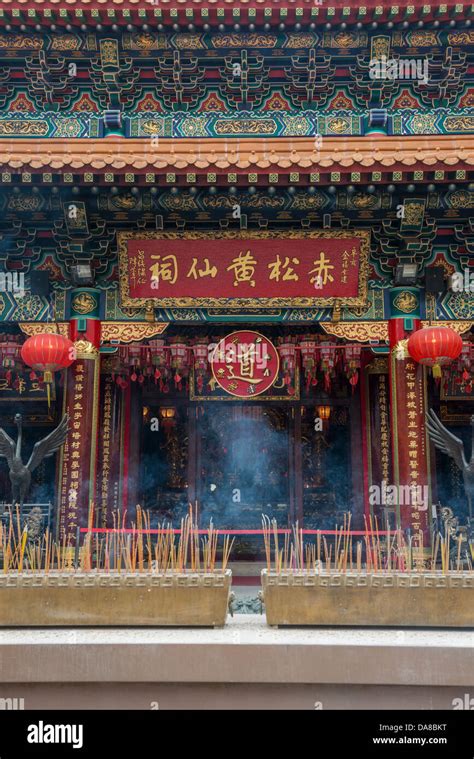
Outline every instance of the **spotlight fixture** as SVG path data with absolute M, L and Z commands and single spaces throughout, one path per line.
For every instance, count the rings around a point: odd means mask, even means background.
M 80 286 L 85 287 L 90 286 L 94 284 L 94 277 L 91 266 L 90 264 L 78 264 L 71 266 L 70 272 L 73 282 L 76 286 Z
M 395 273 L 394 282 L 396 286 L 405 286 L 416 285 L 418 273 L 418 265 L 414 263 L 403 263 L 396 266 Z
M 443 267 L 439 266 L 436 266 L 425 269 L 425 289 L 426 293 L 434 295 L 444 292 L 446 288 L 445 281 L 445 272 Z

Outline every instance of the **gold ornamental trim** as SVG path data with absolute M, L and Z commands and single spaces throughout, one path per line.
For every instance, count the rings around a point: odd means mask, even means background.
M 388 321 L 380 321 L 376 322 L 342 322 L 334 323 L 318 322 L 326 333 L 353 342 L 366 343 L 372 341 L 388 342 Z
M 49 334 L 60 334 L 65 337 L 69 337 L 69 323 L 67 322 L 48 323 L 42 322 L 34 322 L 32 323 L 19 323 L 19 326 L 23 333 L 29 336 L 33 336 L 46 333 Z
M 388 321 L 369 322 L 319 322 L 319 324 L 326 333 L 349 341 L 365 343 L 376 340 L 388 343 L 389 339 L 388 334 Z M 435 326 L 445 326 L 450 327 L 460 335 L 467 333 L 474 327 L 474 321 L 421 321 L 422 327 Z
M 138 342 L 142 340 L 149 339 L 162 334 L 168 327 L 168 322 L 159 323 L 135 322 L 101 322 L 101 343 L 105 343 L 115 339 L 123 343 Z M 23 333 L 29 336 L 45 333 L 49 333 L 60 334 L 66 337 L 69 336 L 69 322 L 52 323 L 35 322 L 33 323 L 19 323 L 19 326 Z
M 444 326 L 449 327 L 459 334 L 461 335 L 466 333 L 470 331 L 474 326 L 474 321 L 452 321 L 448 320 L 442 321 L 433 321 L 421 321 L 422 327 Z
M 148 323 L 102 322 L 102 342 L 108 342 L 112 340 L 117 340 L 123 343 L 137 342 L 146 339 L 150 339 L 164 333 L 168 326 L 168 322 L 158 323 Z
M 172 232 L 117 232 L 119 256 L 120 295 L 122 306 L 139 309 L 147 306 L 151 299 L 156 307 L 189 308 L 193 307 L 216 308 L 279 308 L 283 307 L 305 308 L 334 306 L 336 301 L 348 306 L 363 306 L 367 304 L 370 239 L 370 230 L 346 230 L 328 231 L 324 230 L 304 231 L 255 231 L 237 230 L 233 231 L 199 232 L 191 231 L 186 233 Z M 126 241 L 133 239 L 215 240 L 242 239 L 322 239 L 360 239 L 360 258 L 358 296 L 345 298 L 325 297 L 218 298 L 213 297 L 203 298 L 199 297 L 155 298 L 131 298 L 129 288 L 129 261 Z

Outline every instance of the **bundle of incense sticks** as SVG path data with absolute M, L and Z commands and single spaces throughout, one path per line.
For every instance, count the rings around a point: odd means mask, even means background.
M 7 526 L 0 522 L 0 572 L 36 572 L 65 571 L 146 572 L 221 572 L 227 568 L 234 541 L 227 534 L 219 544 L 219 532 L 211 522 L 205 536 L 200 536 L 197 519 L 199 509 L 190 505 L 188 514 L 181 521 L 180 530 L 177 535 L 170 523 L 158 525 L 157 532 L 151 532 L 150 515 L 138 505 L 136 509 L 136 519 L 132 523 L 132 532 L 125 531 L 126 512 L 113 515 L 113 531 L 102 533 L 92 533 L 95 505 L 91 504 L 89 511 L 88 528 L 81 547 L 76 550 L 76 562 L 72 561 L 71 556 L 75 549 L 66 539 L 54 540 L 48 528 L 34 543 L 28 540 L 27 525 L 22 526 L 19 510 L 10 511 Z
M 283 549 L 279 549 L 279 536 L 276 520 L 262 514 L 262 528 L 267 571 L 280 573 L 287 570 L 321 572 L 403 572 L 439 571 L 443 573 L 472 571 L 474 563 L 474 543 L 466 543 L 463 553 L 463 535 L 456 536 L 456 560 L 450 560 L 450 531 L 445 524 L 444 535 L 440 532 L 433 535 L 430 559 L 425 556 L 422 531 L 414 534 L 400 530 L 392 531 L 386 526 L 386 535 L 381 535 L 377 518 L 370 517 L 365 520 L 365 530 L 354 546 L 351 530 L 351 513 L 343 514 L 343 525 L 335 525 L 334 535 L 326 535 L 318 531 L 314 543 L 304 540 L 303 531 L 297 522 L 284 535 Z

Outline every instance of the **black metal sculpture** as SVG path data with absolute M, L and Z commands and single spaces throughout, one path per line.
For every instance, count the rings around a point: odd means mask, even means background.
M 15 414 L 15 420 L 18 430 L 17 444 L 13 441 L 4 429 L 0 428 L 0 456 L 6 457 L 9 467 L 9 473 L 12 489 L 12 505 L 19 503 L 22 507 L 28 493 L 31 481 L 31 474 L 44 458 L 51 456 L 64 444 L 68 430 L 68 414 L 64 415 L 59 425 L 47 436 L 35 444 L 29 460 L 26 466 L 22 463 L 21 455 L 22 437 L 22 414 Z
M 447 429 L 432 409 L 428 411 L 427 422 L 427 426 L 430 437 L 437 448 L 451 457 L 455 462 L 461 471 L 463 476 L 464 487 L 469 507 L 469 518 L 472 519 L 472 505 L 474 498 L 474 415 L 471 416 L 472 436 L 472 448 L 470 461 L 468 462 L 465 454 L 463 442 Z

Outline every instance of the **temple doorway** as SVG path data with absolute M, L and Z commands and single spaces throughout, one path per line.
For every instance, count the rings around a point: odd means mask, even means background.
M 281 403 L 249 402 L 194 402 L 183 401 L 161 405 L 144 406 L 140 453 L 139 500 L 153 515 L 156 521 L 171 521 L 177 526 L 191 504 L 197 504 L 202 526 L 211 521 L 221 529 L 255 530 L 261 527 L 262 512 L 276 520 L 280 528 L 296 523 L 311 529 L 332 529 L 344 512 L 361 510 L 356 501 L 362 492 L 355 479 L 361 478 L 360 433 L 353 420 L 358 411 L 352 399 L 333 399 L 331 404 L 319 405 L 314 402 Z
M 228 527 L 240 524 L 250 529 L 260 527 L 262 512 L 276 518 L 279 524 L 286 526 L 293 499 L 290 495 L 293 470 L 291 453 L 290 416 L 289 410 L 255 404 L 208 404 L 201 415 L 198 431 L 198 447 L 200 458 L 197 482 L 197 495 L 203 519 L 207 521 L 211 518 L 218 524 Z

